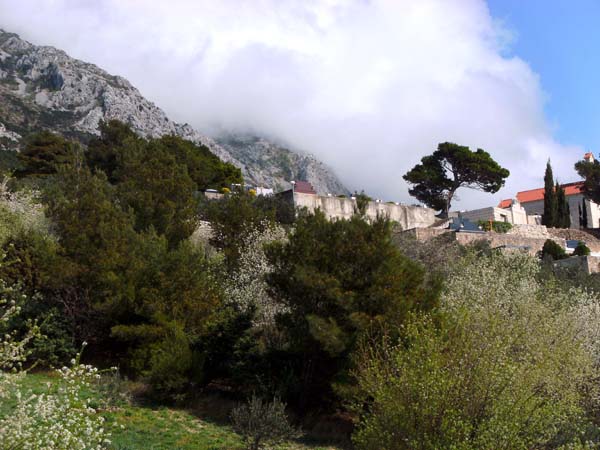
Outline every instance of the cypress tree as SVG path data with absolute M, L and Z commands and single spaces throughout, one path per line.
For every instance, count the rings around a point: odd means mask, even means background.
M 556 181 L 555 188 L 555 194 L 557 206 L 557 214 L 555 220 L 554 227 L 559 228 L 564 228 L 564 193 L 560 184 Z
M 561 188 L 563 197 L 564 199 L 564 205 L 563 209 L 564 213 L 563 222 L 563 228 L 570 228 L 571 226 L 571 221 L 570 206 L 565 192 L 563 188 Z
M 570 219 L 570 208 L 566 196 L 564 188 L 557 182 L 555 188 L 555 192 L 557 207 L 557 214 L 554 226 L 558 228 L 569 228 L 571 224 Z
M 554 179 L 552 169 L 550 164 L 550 160 L 548 160 L 544 178 L 544 211 L 542 217 L 542 224 L 548 227 L 553 227 L 557 226 L 557 221 L 558 207 L 555 189 L 554 188 Z
M 584 198 L 583 200 L 582 198 L 581 211 L 582 209 L 581 218 L 581 224 L 580 224 L 582 228 L 587 228 L 588 226 L 588 220 L 586 203 Z

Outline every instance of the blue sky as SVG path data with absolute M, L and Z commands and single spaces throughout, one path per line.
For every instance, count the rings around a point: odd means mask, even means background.
M 555 138 L 564 144 L 577 144 L 597 155 L 600 150 L 600 0 L 488 0 L 491 14 L 514 33 L 514 39 L 507 52 L 525 60 L 540 77 L 542 88 L 546 96 L 544 108 Z

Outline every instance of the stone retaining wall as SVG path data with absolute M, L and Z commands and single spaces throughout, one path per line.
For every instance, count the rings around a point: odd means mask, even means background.
M 396 222 L 405 230 L 416 228 L 424 228 L 432 225 L 436 222 L 435 211 L 430 208 L 372 201 L 368 203 L 366 210 L 366 218 L 373 220 L 379 215 L 387 217 L 391 220 Z M 313 211 L 319 209 L 330 219 L 336 218 L 345 219 L 351 218 L 354 213 L 356 201 L 346 197 L 324 196 L 294 192 L 293 195 L 293 202 L 296 207 L 305 208 L 309 211 Z
M 532 255 L 535 255 L 542 250 L 544 244 L 548 238 L 533 238 L 507 234 L 490 232 L 486 233 L 470 233 L 460 232 L 455 234 L 457 240 L 461 245 L 466 245 L 483 240 L 487 240 L 492 248 L 497 248 L 499 247 L 511 249 L 522 249 Z M 564 248 L 566 244 L 565 240 L 551 236 L 552 239 Z
M 505 234 L 523 237 L 530 238 L 547 239 L 552 237 L 545 225 L 525 224 L 518 224 L 512 226 L 514 227 Z
M 554 262 L 554 266 L 564 268 L 575 269 L 583 272 L 587 274 L 597 273 L 600 272 L 600 257 L 592 256 L 575 256 L 560 260 Z
M 552 239 L 564 248 L 566 245 L 565 239 L 550 236 L 546 237 L 526 237 L 520 235 L 490 232 L 475 233 L 463 232 L 457 232 L 446 229 L 445 230 L 428 228 L 426 229 L 417 229 L 405 231 L 413 235 L 418 241 L 426 241 L 447 233 L 451 233 L 456 241 L 463 245 L 469 245 L 481 241 L 489 241 L 491 248 L 521 249 L 532 255 L 536 255 L 542 249 L 545 242 L 548 238 Z
M 588 247 L 593 252 L 600 252 L 600 240 L 595 237 L 591 234 L 585 231 L 581 230 L 571 229 L 549 228 L 548 231 L 552 236 L 566 240 L 574 240 L 583 241 Z

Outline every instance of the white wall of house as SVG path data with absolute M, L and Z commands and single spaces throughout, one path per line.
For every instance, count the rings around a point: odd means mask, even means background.
M 587 228 L 600 228 L 600 205 L 597 204 L 591 201 L 586 199 L 586 203 L 588 219 Z
M 515 203 L 509 208 L 491 207 L 462 212 L 458 215 L 473 222 L 494 220 L 492 221 L 504 222 L 514 224 L 528 224 L 527 211 L 517 203 Z
M 571 223 L 571 228 L 580 229 L 579 218 L 579 206 L 582 205 L 584 198 L 583 194 L 576 194 L 567 197 L 570 209 Z M 587 228 L 600 228 L 600 206 L 597 204 L 585 198 L 585 202 L 587 210 Z M 530 216 L 536 214 L 543 215 L 544 204 L 543 200 L 539 200 L 531 202 L 520 203 Z
M 255 187 L 256 194 L 259 195 L 269 196 L 274 194 L 274 190 L 271 188 L 259 187 Z

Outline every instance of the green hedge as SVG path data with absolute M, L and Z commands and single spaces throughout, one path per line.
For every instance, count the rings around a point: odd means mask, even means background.
M 496 221 L 492 221 L 490 227 L 490 221 L 479 221 L 478 223 L 484 231 L 493 231 L 499 233 L 506 233 L 513 228 L 512 224 L 505 222 Z

